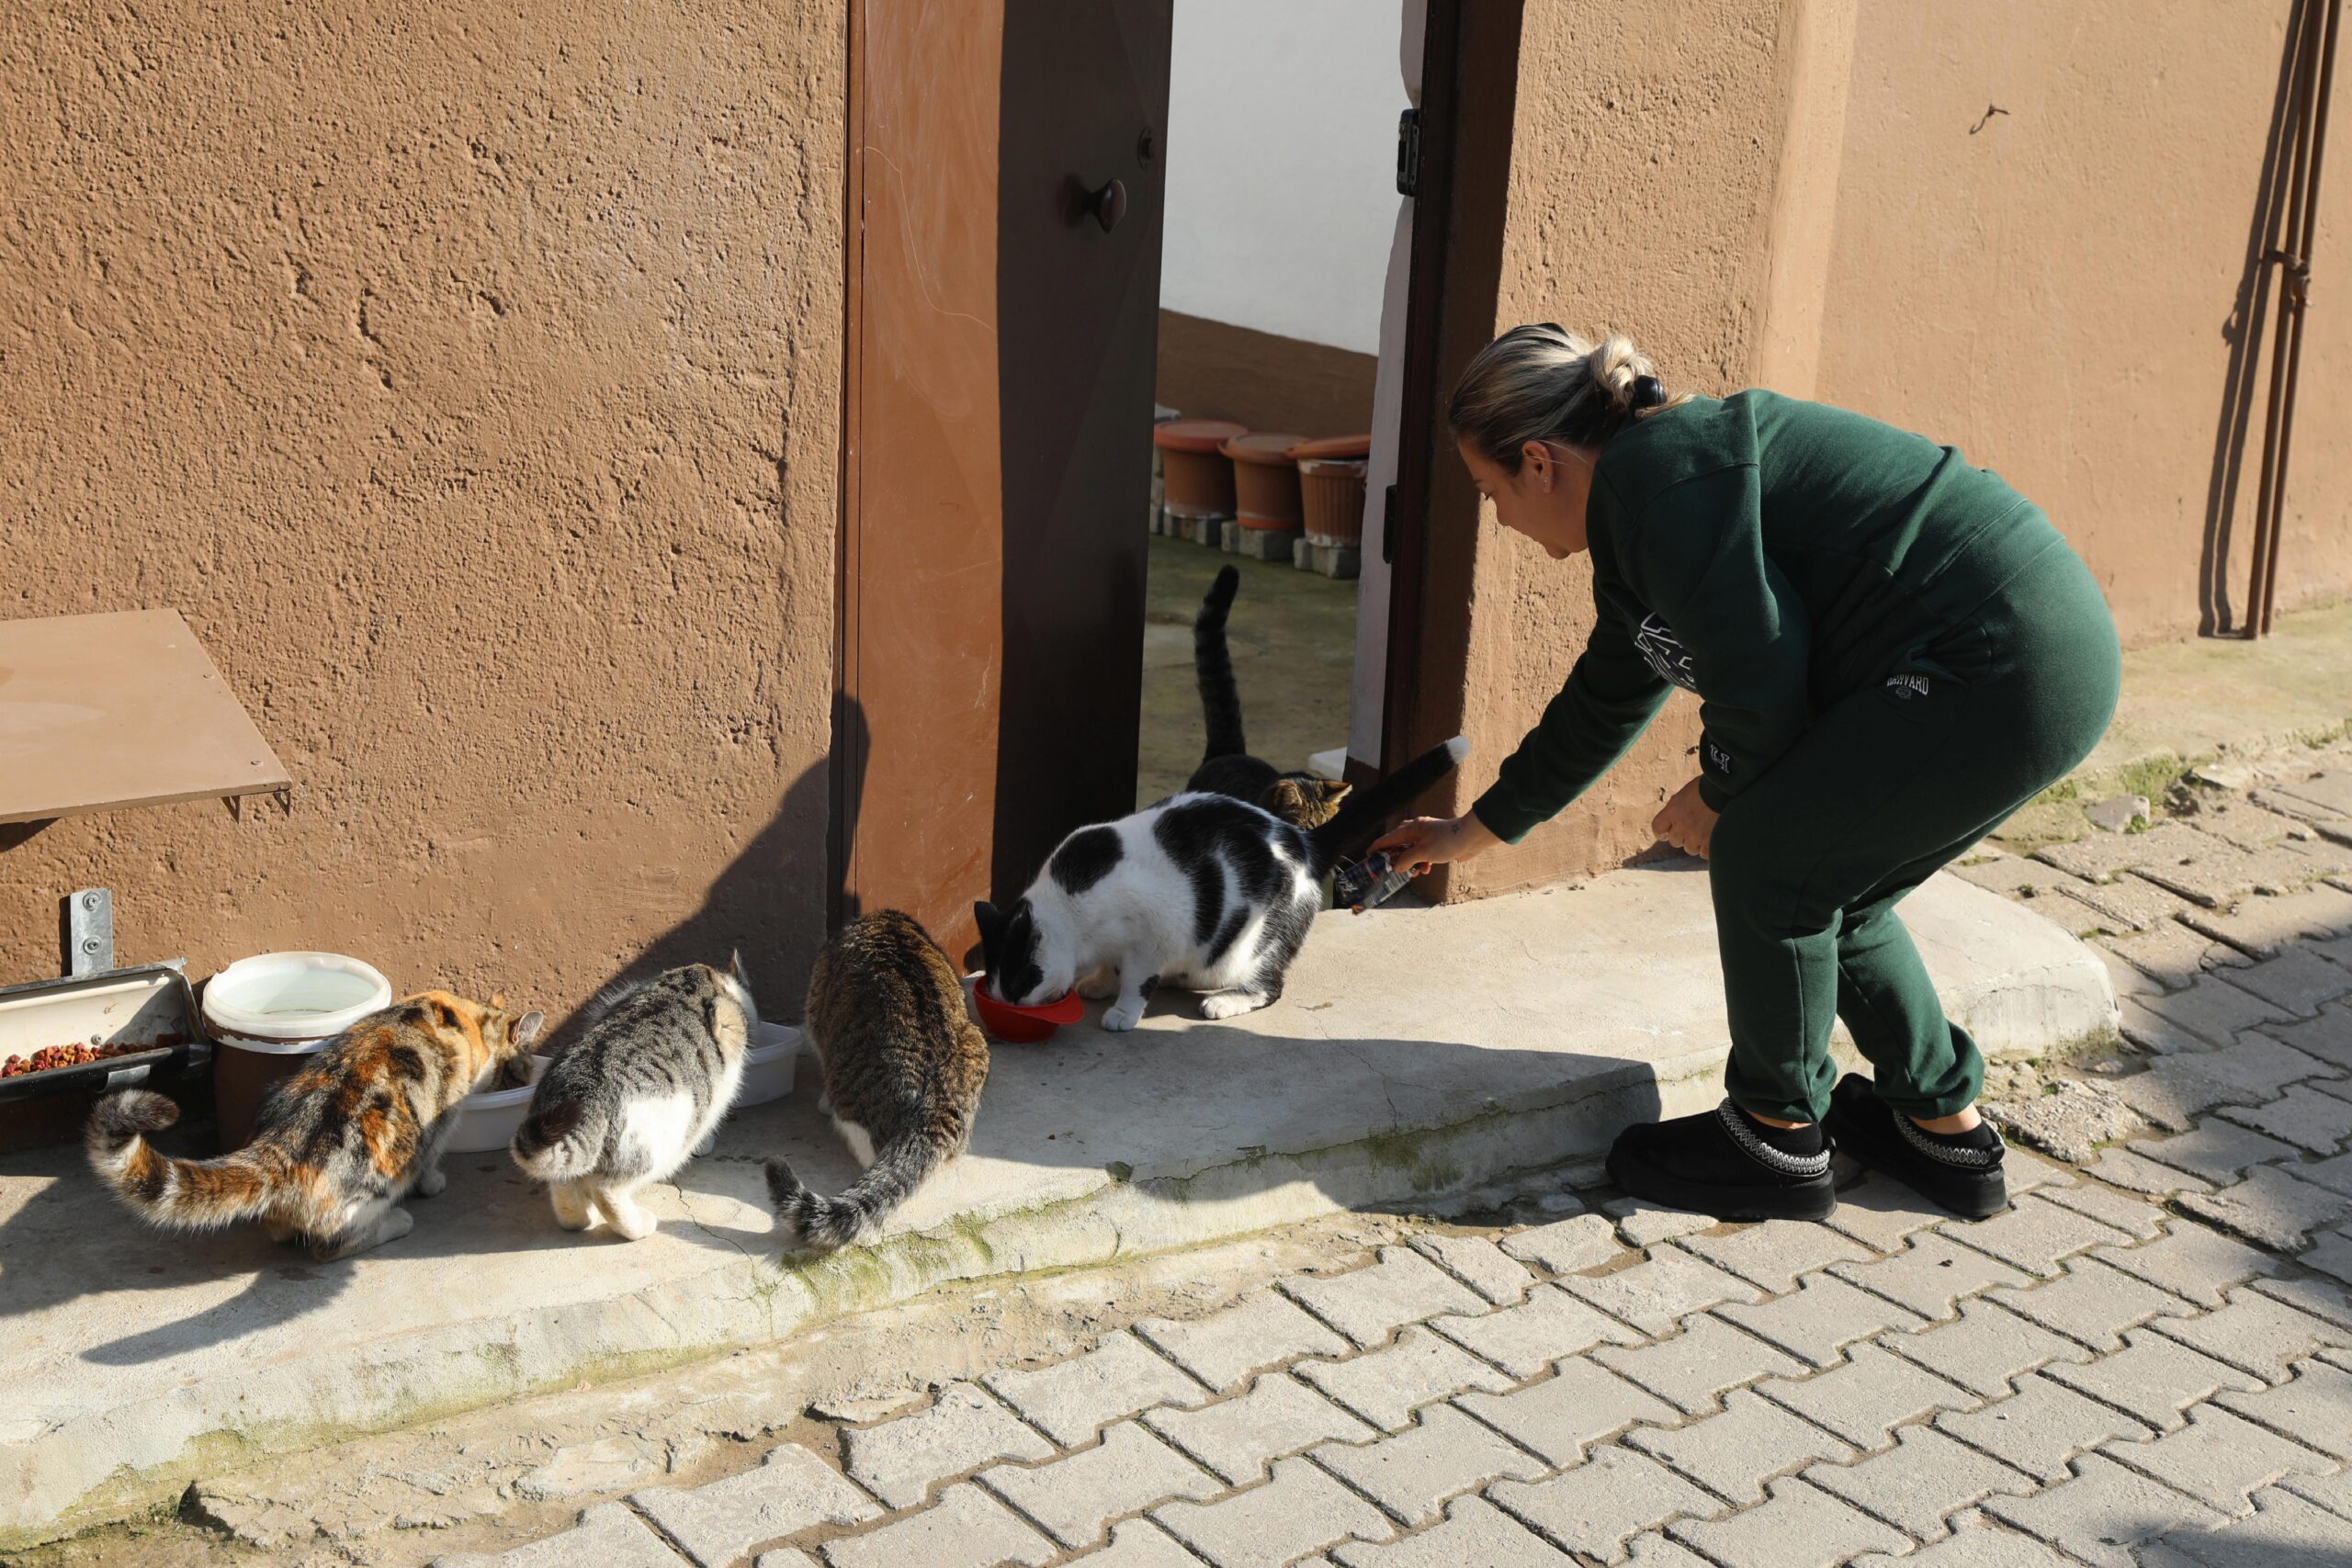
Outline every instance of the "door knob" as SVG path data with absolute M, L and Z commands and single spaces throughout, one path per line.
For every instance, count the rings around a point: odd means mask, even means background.
M 1123 182 L 1114 177 L 1102 187 L 1089 194 L 1086 198 L 1086 208 L 1105 232 L 1111 231 L 1125 214 L 1128 202 L 1127 191 Z

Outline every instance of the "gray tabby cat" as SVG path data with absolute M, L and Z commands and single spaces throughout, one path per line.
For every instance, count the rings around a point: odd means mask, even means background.
M 738 1092 L 757 1011 L 738 954 L 725 975 L 700 964 L 672 970 L 640 985 L 614 988 L 589 1004 L 586 1032 L 550 1064 L 537 1086 L 529 1112 L 512 1141 L 513 1158 L 532 1178 L 548 1183 L 557 1221 L 567 1230 L 585 1229 L 600 1211 L 616 1232 L 632 1242 L 652 1233 L 657 1222 L 634 1201 L 639 1188 L 670 1176 L 712 1134 Z
M 811 975 L 805 1024 L 820 1055 L 827 1082 L 821 1105 L 865 1173 L 840 1197 L 809 1192 L 780 1156 L 766 1162 L 766 1179 L 781 1233 L 802 1247 L 827 1251 L 869 1236 L 931 1172 L 967 1146 L 989 1068 L 988 1041 L 970 1019 L 957 971 L 927 931 L 903 912 L 887 910 L 854 920 L 825 946 Z

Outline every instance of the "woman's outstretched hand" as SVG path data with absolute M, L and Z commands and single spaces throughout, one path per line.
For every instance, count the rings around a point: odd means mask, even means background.
M 1719 814 L 1705 804 L 1699 792 L 1699 780 L 1694 778 L 1669 799 L 1652 822 L 1653 831 L 1664 840 L 1689 854 L 1706 859 Z
M 1394 861 L 1418 876 L 1439 863 L 1466 860 L 1502 841 L 1472 813 L 1465 813 L 1458 818 L 1418 818 L 1404 822 L 1372 846 L 1373 852 L 1387 852 Z

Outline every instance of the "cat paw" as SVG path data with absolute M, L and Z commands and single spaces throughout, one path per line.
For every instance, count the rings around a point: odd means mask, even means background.
M 418 1196 L 428 1199 L 438 1196 L 447 1187 L 447 1175 L 437 1168 L 422 1172 L 413 1183 L 413 1191 Z
M 1222 1020 L 1255 1010 L 1268 1005 L 1269 998 L 1259 993 L 1227 991 L 1205 997 L 1201 1005 L 1201 1015 L 1207 1020 Z
M 717 1133 L 715 1129 L 695 1144 L 692 1151 L 693 1156 L 698 1158 L 707 1157 L 715 1151 L 717 1141 Z
M 1119 1032 L 1131 1031 L 1138 1025 L 1143 1016 L 1143 1004 L 1139 1001 L 1131 1006 L 1124 1004 L 1108 1009 L 1102 1016 L 1101 1026 L 1109 1032 Z
M 641 1210 L 633 1208 L 627 1213 L 611 1215 L 613 1230 L 627 1240 L 634 1242 L 653 1234 L 657 1228 L 657 1222 L 653 1216 Z
M 1091 1001 L 1107 1001 L 1116 997 L 1119 990 L 1119 970 L 1114 965 L 1102 965 L 1079 980 L 1075 987 L 1081 998 Z

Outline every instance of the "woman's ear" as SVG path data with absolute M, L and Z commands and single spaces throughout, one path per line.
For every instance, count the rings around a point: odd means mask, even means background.
M 1552 489 L 1556 476 L 1556 465 L 1550 448 L 1542 441 L 1531 440 L 1523 443 L 1521 450 L 1521 474 L 1532 488 L 1546 493 Z

